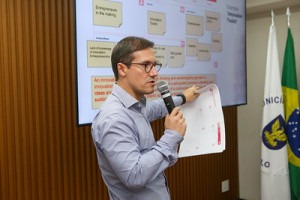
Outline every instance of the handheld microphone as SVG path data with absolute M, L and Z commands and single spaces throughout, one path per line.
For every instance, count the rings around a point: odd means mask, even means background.
M 161 94 L 167 109 L 169 114 L 170 114 L 175 107 L 175 105 L 172 98 L 171 94 L 170 94 L 167 82 L 163 81 L 159 81 L 157 84 L 157 88 L 158 90 Z

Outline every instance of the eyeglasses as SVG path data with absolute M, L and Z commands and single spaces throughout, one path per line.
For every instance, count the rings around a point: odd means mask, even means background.
M 143 63 L 129 63 L 125 65 L 132 65 L 132 64 L 144 66 L 145 72 L 148 73 L 153 69 L 154 66 L 157 72 L 161 69 L 162 65 L 161 63 L 157 62 L 151 63 L 153 62 L 145 62 Z

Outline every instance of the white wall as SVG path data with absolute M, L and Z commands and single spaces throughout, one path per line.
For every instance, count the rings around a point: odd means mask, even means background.
M 239 106 L 238 109 L 238 131 L 239 165 L 240 191 L 240 197 L 249 200 L 260 200 L 260 150 L 261 140 L 260 136 L 262 115 L 263 95 L 265 70 L 269 27 L 271 23 L 271 17 L 267 16 L 258 18 L 247 20 L 247 105 Z M 282 66 L 287 33 L 287 16 L 281 11 L 275 12 L 275 24 L 277 31 L 278 50 L 280 66 Z M 299 21 L 300 17 L 300 12 L 295 12 L 291 9 L 292 14 L 291 18 L 291 28 L 294 40 L 295 51 L 298 79 L 298 87 L 299 89 L 300 75 L 300 25 Z

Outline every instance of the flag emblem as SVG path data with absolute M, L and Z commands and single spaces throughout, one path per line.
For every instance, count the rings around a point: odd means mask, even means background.
M 262 140 L 264 144 L 267 148 L 272 150 L 276 150 L 280 149 L 286 145 L 286 142 L 287 138 L 284 130 L 284 122 L 285 124 L 283 117 L 280 115 L 279 115 L 264 127 L 262 136 Z
M 286 131 L 292 134 L 288 134 L 289 147 L 293 154 L 299 159 L 300 159 L 300 146 L 299 139 L 300 141 L 299 118 L 299 108 L 296 108 L 291 114 L 288 120 L 286 127 Z M 294 161 L 294 164 L 298 166 L 299 166 L 299 161 L 297 162 Z M 296 159 L 295 157 L 294 160 Z

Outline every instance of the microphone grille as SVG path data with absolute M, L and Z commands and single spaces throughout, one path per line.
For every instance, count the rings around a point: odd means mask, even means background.
M 163 92 L 167 90 L 169 90 L 168 87 L 168 83 L 165 81 L 159 81 L 157 84 L 157 90 L 158 88 L 159 92 Z

